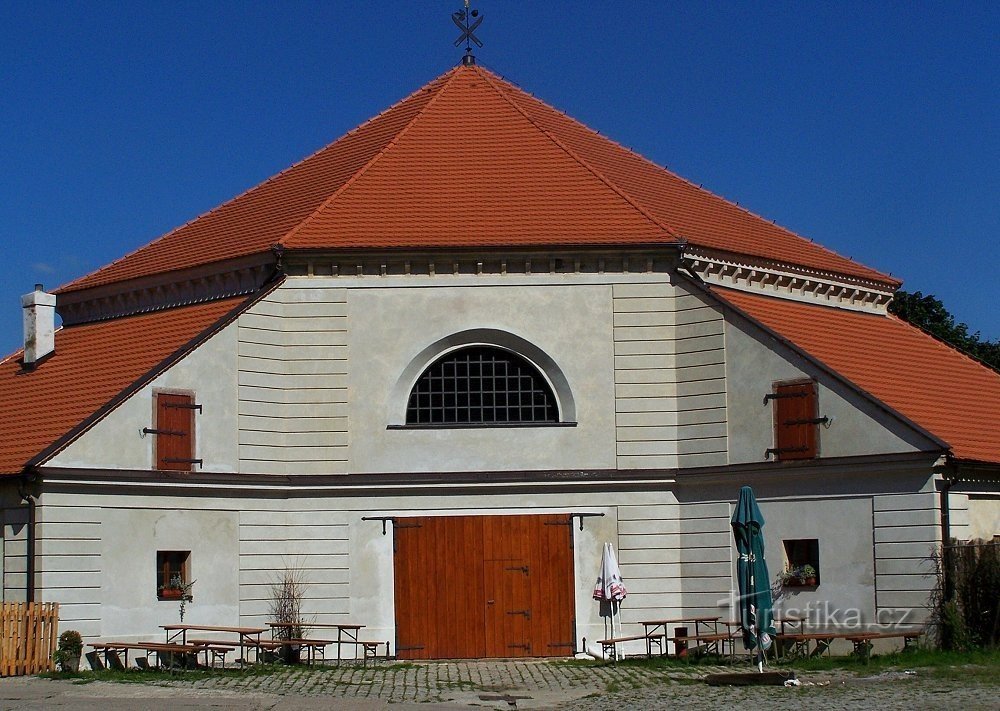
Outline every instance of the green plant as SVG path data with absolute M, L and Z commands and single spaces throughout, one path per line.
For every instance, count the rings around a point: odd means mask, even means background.
M 78 663 L 83 647 L 83 639 L 79 632 L 74 630 L 65 630 L 59 637 L 57 648 L 53 655 L 54 660 L 65 672 L 68 666 L 72 666 L 74 659 Z M 69 671 L 75 671 L 74 668 Z
M 779 578 L 782 585 L 799 585 L 804 577 L 802 573 L 803 569 L 802 565 L 797 567 L 791 567 L 779 574 Z
M 932 553 L 931 560 L 938 581 L 931 595 L 932 617 L 932 631 L 940 648 L 944 650 L 965 651 L 986 648 L 996 648 L 1000 643 L 1000 543 L 982 540 L 962 542 L 951 539 L 942 549 Z
M 799 568 L 799 576 L 801 580 L 803 580 L 816 577 L 817 573 L 816 569 L 812 565 L 806 564 Z
M 179 602 L 179 613 L 180 621 L 183 622 L 187 604 L 193 600 L 192 588 L 196 581 L 184 582 L 180 574 L 175 574 L 170 580 L 168 585 L 161 586 L 160 590 L 161 596 L 167 599 L 177 599 Z

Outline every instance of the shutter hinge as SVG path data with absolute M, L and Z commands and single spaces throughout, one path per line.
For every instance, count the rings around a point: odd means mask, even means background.
M 165 463 L 182 463 L 197 464 L 200 468 L 203 463 L 203 459 L 184 458 L 180 458 L 164 457 L 161 461 Z
M 765 452 L 765 458 L 769 457 L 772 455 L 777 455 L 785 453 L 807 452 L 809 448 L 805 446 L 800 446 L 798 447 L 768 448 Z
M 764 396 L 763 403 L 766 404 L 771 400 L 776 399 L 801 398 L 809 397 L 810 393 L 799 391 L 800 392 L 782 393 L 769 393 Z
M 794 425 L 816 425 L 821 424 L 825 425 L 829 422 L 829 418 L 826 416 L 821 416 L 823 417 L 814 418 L 787 420 L 780 424 L 787 426 Z
M 189 432 L 178 430 L 171 430 L 152 428 L 144 428 L 140 431 L 144 434 L 166 435 L 173 436 L 186 436 Z
M 163 408 L 176 409 L 181 409 L 196 410 L 200 413 L 202 413 L 203 409 L 201 404 L 187 403 L 172 403 L 168 402 L 163 404 Z

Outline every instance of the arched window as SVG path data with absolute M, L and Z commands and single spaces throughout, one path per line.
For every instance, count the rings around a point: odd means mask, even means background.
M 508 350 L 487 346 L 471 346 L 452 351 L 434 362 L 425 370 L 412 388 L 407 405 L 406 425 L 489 425 L 557 423 L 559 415 L 556 399 L 549 385 L 534 366 L 522 357 Z

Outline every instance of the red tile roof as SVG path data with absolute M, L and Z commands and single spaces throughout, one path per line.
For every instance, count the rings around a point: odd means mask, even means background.
M 873 397 L 947 443 L 957 459 L 1000 463 L 1000 374 L 895 317 L 857 312 L 713 287 L 713 293 L 787 340 Z
M 598 246 L 661 243 L 678 241 L 894 284 L 891 278 L 827 250 L 698 187 L 600 135 L 483 68 L 460 66 L 442 75 L 406 99 L 286 171 L 115 262 L 62 288 L 69 291 L 261 253 L 278 242 L 290 249 Z
M 30 461 L 73 430 L 187 344 L 246 302 L 244 296 L 108 321 L 63 328 L 56 332 L 56 352 L 31 372 L 22 371 L 19 361 L 21 354 L 17 352 L 0 363 L 0 474 L 18 473 Z

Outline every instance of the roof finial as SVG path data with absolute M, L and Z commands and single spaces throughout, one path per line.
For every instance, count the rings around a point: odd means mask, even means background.
M 466 44 L 465 54 L 462 59 L 462 65 L 470 66 L 475 64 L 475 57 L 472 53 L 471 43 L 483 48 L 483 43 L 473 34 L 481 23 L 483 19 L 478 10 L 474 9 L 470 10 L 470 0 L 464 0 L 464 7 L 452 14 L 452 20 L 463 33 L 454 41 L 454 46 L 459 47 L 464 40 Z

